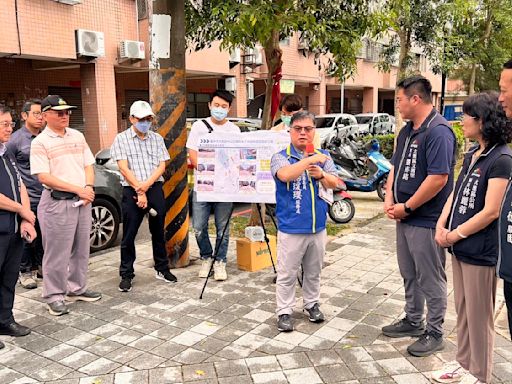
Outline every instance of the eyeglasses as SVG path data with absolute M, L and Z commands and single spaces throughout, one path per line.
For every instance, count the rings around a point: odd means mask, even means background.
M 15 128 L 16 124 L 15 122 L 2 121 L 1 123 L 0 121 L 0 127 L 6 128 L 11 127 L 11 128 Z
M 466 114 L 461 114 L 463 115 L 459 115 L 456 119 L 458 121 L 462 121 L 466 119 L 471 119 L 478 120 L 478 117 L 476 117 Z
M 60 117 L 70 116 L 72 113 L 72 111 L 70 110 L 65 110 L 59 111 L 51 110 L 46 112 L 50 112 L 50 111 L 55 113 Z
M 28 113 L 32 113 L 33 116 L 37 118 L 41 117 L 42 116 L 42 112 L 38 111 L 34 111 L 30 112 L 26 112 Z
M 300 126 L 292 126 L 291 129 L 298 133 L 302 132 L 303 130 L 307 133 L 313 132 L 312 131 L 316 128 L 313 126 L 308 126 L 304 127 Z

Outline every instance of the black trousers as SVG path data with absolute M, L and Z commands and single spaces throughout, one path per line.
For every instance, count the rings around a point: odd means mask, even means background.
M 0 234 L 0 325 L 6 325 L 14 321 L 12 310 L 15 296 L 15 287 L 18 277 L 22 252 L 23 243 L 19 232 L 14 234 Z
M 37 233 L 37 238 L 30 243 L 26 242 L 23 242 L 23 249 L 20 267 L 20 273 L 27 273 L 38 269 L 38 267 L 42 266 L 42 260 L 44 252 L 43 249 L 41 232 L 39 222 L 36 217 L 35 229 Z M 37 205 L 31 205 L 31 209 L 37 216 Z
M 508 318 L 509 329 L 511 336 L 512 334 L 512 282 L 511 282 L 504 280 L 504 293 L 507 310 Z
M 135 276 L 133 267 L 136 257 L 135 245 L 134 241 L 145 214 L 152 208 L 158 213 L 155 217 L 148 215 L 149 229 L 151 234 L 153 255 L 155 266 L 155 270 L 160 272 L 169 270 L 169 262 L 167 256 L 165 245 L 164 234 L 165 202 L 161 182 L 156 182 L 146 193 L 148 201 L 148 209 L 144 210 L 140 208 L 136 205 L 137 194 L 132 187 L 123 187 L 122 209 L 123 219 L 123 235 L 121 245 L 121 255 L 120 274 L 121 278 L 132 278 Z

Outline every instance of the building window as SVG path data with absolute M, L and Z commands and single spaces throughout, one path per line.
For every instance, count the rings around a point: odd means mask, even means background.
M 142 20 L 148 18 L 148 9 L 147 0 L 136 0 L 137 4 L 138 20 Z
M 290 37 L 286 37 L 284 38 L 279 41 L 279 45 L 284 46 L 289 46 L 290 44 Z
M 187 93 L 187 118 L 202 118 L 210 116 L 210 112 L 208 107 L 208 103 L 210 100 L 210 95 L 207 93 Z

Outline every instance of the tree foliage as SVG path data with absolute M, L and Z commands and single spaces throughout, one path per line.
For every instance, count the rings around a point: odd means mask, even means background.
M 186 9 L 187 23 L 187 36 L 190 46 L 195 50 L 200 50 L 210 46 L 215 41 L 220 41 L 222 49 L 243 48 L 251 48 L 259 43 L 264 49 L 266 62 L 268 67 L 266 100 L 263 115 L 263 127 L 270 128 L 270 98 L 272 86 L 272 72 L 282 64 L 282 52 L 279 46 L 280 40 L 298 33 L 308 46 L 308 54 L 314 55 L 316 62 L 329 68 L 329 74 L 343 79 L 352 74 L 356 67 L 356 54 L 360 46 L 360 41 L 368 26 L 368 0 L 204 0 L 200 3 L 193 0 L 188 0 Z

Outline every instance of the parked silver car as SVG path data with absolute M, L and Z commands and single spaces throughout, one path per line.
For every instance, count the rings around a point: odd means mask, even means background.
M 373 135 L 393 133 L 395 128 L 394 124 L 391 120 L 391 116 L 386 113 L 363 113 L 355 115 L 359 128 L 359 135 Z
M 315 120 L 316 129 L 320 136 L 320 140 L 322 147 L 331 141 L 333 137 L 337 135 L 341 139 L 350 135 L 357 136 L 358 132 L 358 128 L 357 121 L 354 115 L 343 113 L 337 114 L 318 115 Z

